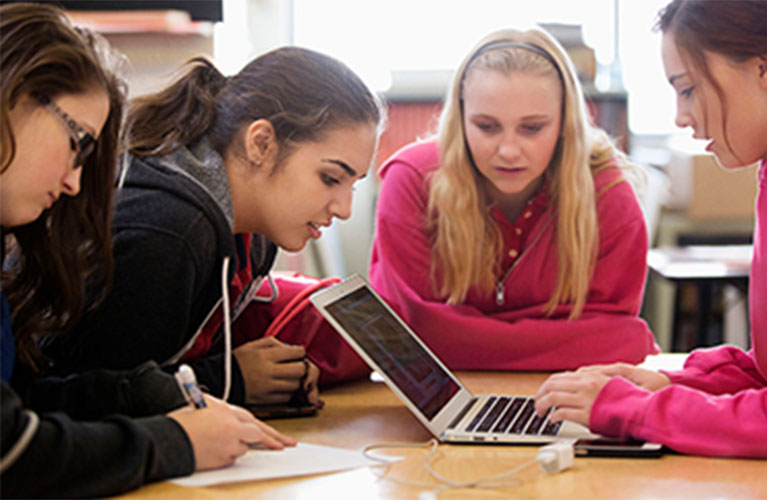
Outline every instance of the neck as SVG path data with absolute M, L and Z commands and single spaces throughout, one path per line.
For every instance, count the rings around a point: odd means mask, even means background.
M 543 176 L 540 176 L 521 191 L 516 193 L 502 193 L 495 188 L 490 182 L 485 183 L 490 202 L 496 206 L 502 211 L 509 221 L 514 222 L 522 213 L 530 200 L 534 198 L 541 188 L 543 184 Z

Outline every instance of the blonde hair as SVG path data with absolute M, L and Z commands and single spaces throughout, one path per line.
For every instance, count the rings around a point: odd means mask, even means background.
M 473 165 L 466 144 L 462 112 L 462 87 L 467 72 L 480 68 L 506 73 L 523 72 L 556 78 L 561 81 L 563 93 L 561 131 L 551 161 L 545 173 L 549 199 L 555 209 L 556 237 L 559 271 L 556 285 L 544 310 L 550 315 L 559 304 L 572 303 L 571 319 L 579 316 L 585 303 L 598 252 L 598 223 L 596 211 L 596 196 L 593 177 L 601 169 L 616 164 L 626 163 L 625 156 L 615 148 L 605 133 L 591 124 L 582 91 L 571 62 L 558 42 L 543 30 L 535 28 L 527 31 L 505 30 L 492 33 L 479 42 L 464 60 L 456 73 L 440 120 L 438 138 L 442 166 L 432 175 L 429 195 L 428 221 L 432 242 L 431 276 L 436 292 L 452 304 L 462 303 L 471 289 L 490 294 L 499 275 L 503 240 L 499 229 L 489 213 L 487 196 L 482 186 L 482 176 Z M 511 46 L 495 45 L 501 41 L 512 42 Z

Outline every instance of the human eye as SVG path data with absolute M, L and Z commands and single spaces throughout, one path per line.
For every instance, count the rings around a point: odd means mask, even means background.
M 497 124 L 489 122 L 476 122 L 475 125 L 480 131 L 487 133 L 491 133 L 496 132 L 499 128 Z
M 340 184 L 340 180 L 337 178 L 333 176 L 326 173 L 321 173 L 320 176 L 321 179 L 324 184 L 330 187 Z
M 539 132 L 544 128 L 544 124 L 542 123 L 529 123 L 522 125 L 522 131 L 527 134 L 531 135 L 535 134 Z
M 685 98 L 690 98 L 695 88 L 694 86 L 690 86 L 680 91 L 680 96 L 681 96 Z

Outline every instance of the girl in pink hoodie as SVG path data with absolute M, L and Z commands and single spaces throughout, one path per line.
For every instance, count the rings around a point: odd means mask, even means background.
M 451 369 L 509 370 L 571 370 L 587 364 L 642 361 L 646 355 L 658 351 L 648 326 L 638 315 L 646 277 L 647 234 L 641 208 L 625 174 L 631 170 L 626 159 L 601 130 L 591 124 L 576 73 L 564 50 L 548 33 L 539 29 L 524 31 L 508 29 L 488 34 L 466 57 L 458 69 L 442 115 L 437 139 L 406 146 L 386 161 L 379 171 L 383 181 L 378 202 L 370 271 L 371 284 Z
M 553 406 L 552 420 L 567 419 L 582 423 L 600 434 L 634 438 L 661 443 L 679 452 L 715 456 L 767 458 L 767 23 L 767 2 L 760 0 L 744 0 L 737 2 L 716 2 L 701 0 L 674 0 L 660 13 L 659 28 L 663 32 L 662 57 L 668 80 L 678 95 L 676 124 L 681 127 L 692 127 L 695 137 L 708 141 L 707 151 L 712 153 L 726 170 L 760 162 L 753 255 L 750 277 L 749 300 L 752 350 L 746 352 L 731 346 L 697 350 L 688 357 L 683 370 L 675 372 L 655 372 L 624 364 L 595 366 L 551 376 L 542 386 L 536 398 L 536 409 L 540 415 Z

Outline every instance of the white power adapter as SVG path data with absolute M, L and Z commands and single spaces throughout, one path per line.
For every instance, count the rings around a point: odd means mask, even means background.
M 572 442 L 557 442 L 541 447 L 537 456 L 537 460 L 542 470 L 550 474 L 557 473 L 572 467 L 574 460 L 574 450 Z

